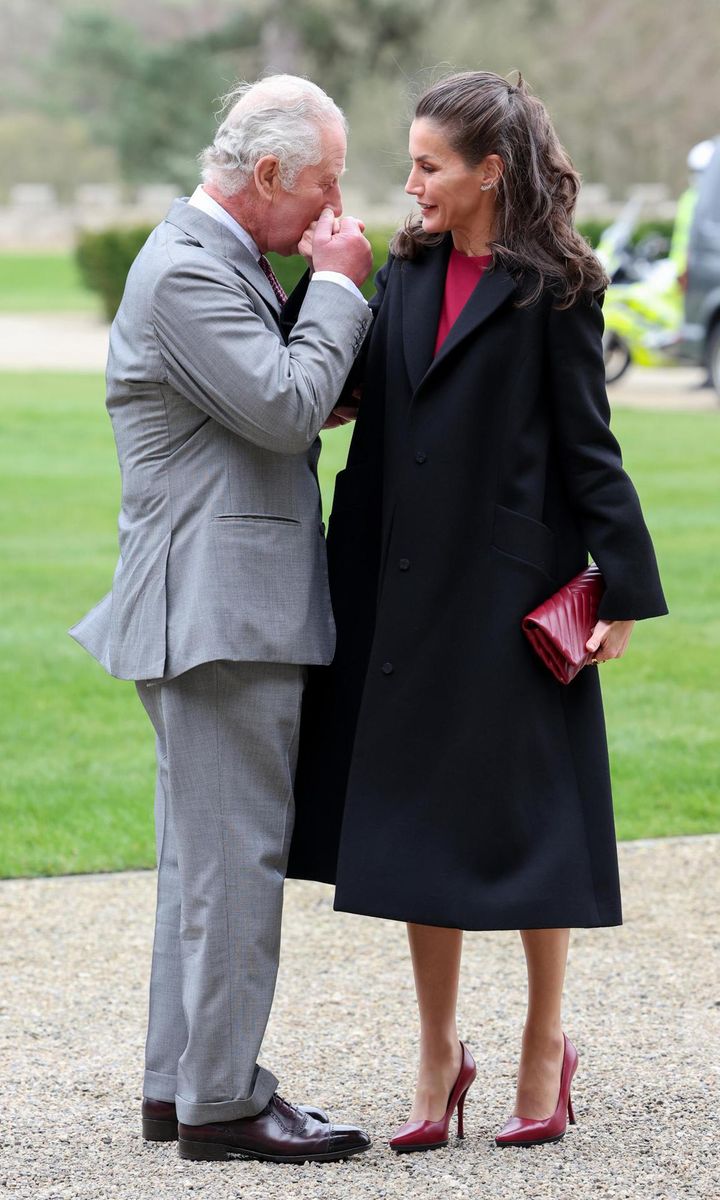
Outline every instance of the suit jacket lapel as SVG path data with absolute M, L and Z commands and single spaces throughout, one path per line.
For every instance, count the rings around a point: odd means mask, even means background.
M 184 200 L 176 200 L 171 207 L 166 218 L 169 223 L 174 224 L 209 250 L 224 257 L 252 288 L 259 293 L 268 306 L 279 318 L 280 306 L 270 283 L 251 253 L 231 231 L 200 209 L 190 205 Z
M 517 285 L 504 267 L 498 265 L 484 274 L 452 328 L 437 356 L 433 356 L 444 292 L 447 265 L 452 245 L 451 235 L 447 235 L 442 245 L 425 252 L 420 258 L 402 264 L 403 327 L 403 342 L 407 368 L 414 393 L 430 374 L 514 292 Z

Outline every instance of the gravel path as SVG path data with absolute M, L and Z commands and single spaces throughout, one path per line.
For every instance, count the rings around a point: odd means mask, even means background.
M 108 324 L 94 313 L 73 313 L 51 314 L 36 313 L 22 314 L 0 313 L 0 370 L 27 370 L 88 371 L 104 373 L 108 350 Z
M 572 938 L 565 1025 L 581 1053 L 574 1095 L 578 1124 L 558 1145 L 528 1150 L 497 1150 L 491 1137 L 510 1109 L 523 1008 L 524 971 L 519 938 L 513 933 L 468 934 L 461 991 L 461 1030 L 478 1059 L 479 1077 L 466 1106 L 466 1139 L 432 1154 L 394 1157 L 384 1143 L 404 1117 L 413 1081 L 415 1038 L 414 1000 L 403 926 L 332 912 L 332 891 L 322 885 L 292 882 L 287 886 L 282 967 L 263 1058 L 280 1076 L 282 1093 L 293 1099 L 325 1104 L 337 1120 L 358 1120 L 373 1134 L 372 1151 L 344 1164 L 283 1167 L 260 1163 L 198 1164 L 179 1162 L 172 1144 L 144 1144 L 139 1133 L 140 1072 L 155 880 L 152 872 L 0 882 L 3 984 L 0 1000 L 0 1192 L 34 1200 L 173 1200 L 190 1195 L 209 1200 L 412 1200 L 586 1200 L 715 1200 L 720 1194 L 717 1068 L 720 1061 L 720 981 L 717 973 L 720 836 L 622 844 L 621 848 L 626 924 L 621 930 L 577 931 Z

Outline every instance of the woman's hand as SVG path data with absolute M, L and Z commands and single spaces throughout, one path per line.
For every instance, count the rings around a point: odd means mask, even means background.
M 298 245 L 297 252 L 304 257 L 308 267 L 312 270 L 313 266 L 312 255 L 313 238 L 315 229 L 317 225 L 317 221 L 313 221 L 308 227 L 303 234 Z M 333 236 L 339 233 L 341 226 L 341 222 L 339 218 L 334 218 L 332 232 Z M 365 229 L 365 223 L 359 219 L 351 218 L 357 221 L 360 232 L 364 233 Z
M 297 252 L 304 257 L 308 267 L 312 270 L 312 248 L 314 231 L 318 222 L 314 220 L 304 232 L 298 244 Z
M 304 257 L 308 267 L 312 270 L 313 265 L 312 258 L 312 251 L 314 232 L 317 225 L 317 221 L 313 221 L 304 232 L 298 244 L 297 252 Z M 338 233 L 340 228 L 340 220 L 336 217 L 333 222 L 333 227 L 332 231 L 333 235 Z
M 607 622 L 600 620 L 595 626 L 591 635 L 586 644 L 586 649 L 593 654 L 593 659 L 598 663 L 622 657 L 628 645 L 635 624 L 635 620 L 622 620 Z
M 337 406 L 331 413 L 322 428 L 326 430 L 335 428 L 355 420 L 357 416 L 358 408 L 350 406 Z

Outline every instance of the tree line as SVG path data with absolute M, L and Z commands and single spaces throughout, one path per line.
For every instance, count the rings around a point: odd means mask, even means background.
M 343 105 L 351 121 L 353 179 L 376 197 L 405 176 L 407 120 L 413 94 L 439 74 L 454 69 L 484 68 L 505 74 L 518 68 L 549 107 L 562 138 L 586 180 L 605 183 L 619 195 L 633 182 L 659 181 L 679 192 L 684 184 L 686 154 L 693 142 L 720 132 L 720 92 L 715 83 L 720 65 L 720 25 L 716 0 L 684 0 L 681 11 L 672 0 L 504 0 L 304 0 L 209 0 L 201 6 L 182 0 L 107 0 L 103 8 L 79 8 L 70 0 L 26 0 L 1 18 L 14 49 L 0 51 L 0 187 L 37 178 L 66 187 L 79 179 L 169 182 L 186 189 L 196 177 L 196 155 L 212 136 L 220 96 L 239 78 L 253 78 L 269 69 L 310 75 Z

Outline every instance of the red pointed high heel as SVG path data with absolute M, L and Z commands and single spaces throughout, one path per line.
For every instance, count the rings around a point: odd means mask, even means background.
M 458 1114 L 457 1135 L 461 1140 L 464 1136 L 464 1105 L 467 1092 L 476 1077 L 476 1064 L 465 1044 L 461 1042 L 463 1054 L 460 1070 L 449 1096 L 446 1112 L 440 1120 L 407 1122 L 394 1134 L 389 1143 L 392 1149 L 398 1153 L 433 1150 L 447 1145 L 450 1121 L 456 1108 Z
M 558 1100 L 554 1113 L 546 1119 L 531 1119 L 515 1116 L 511 1117 L 496 1136 L 495 1141 L 498 1146 L 519 1146 L 523 1147 L 560 1141 L 564 1136 L 567 1128 L 568 1117 L 571 1124 L 576 1124 L 570 1092 L 572 1081 L 577 1068 L 578 1060 L 577 1050 L 564 1034 L 564 1051 Z

